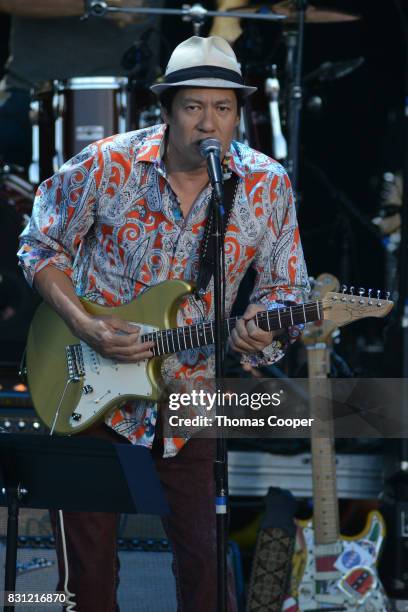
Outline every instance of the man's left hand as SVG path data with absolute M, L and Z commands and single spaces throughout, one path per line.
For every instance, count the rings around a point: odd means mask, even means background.
M 232 349 L 240 353 L 252 353 L 261 351 L 267 346 L 272 343 L 273 339 L 280 332 L 269 332 L 261 330 L 256 324 L 254 318 L 257 313 L 267 310 L 263 305 L 255 304 L 250 304 L 243 315 L 237 321 L 237 323 L 230 336 L 230 345 Z

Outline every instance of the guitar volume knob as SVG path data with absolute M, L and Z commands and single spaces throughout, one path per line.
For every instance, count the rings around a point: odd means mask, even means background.
M 93 392 L 94 390 L 92 386 L 88 384 L 83 386 L 83 392 L 86 396 L 87 395 Z

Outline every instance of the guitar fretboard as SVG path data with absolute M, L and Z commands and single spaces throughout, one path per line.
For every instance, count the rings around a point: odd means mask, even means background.
M 328 348 L 316 346 L 308 349 L 309 386 L 311 399 L 310 408 L 310 415 L 314 420 L 312 424 L 311 435 L 312 464 L 314 508 L 313 517 L 316 545 L 323 545 L 333 544 L 339 541 L 340 534 L 339 527 L 339 516 L 336 477 L 336 459 L 334 445 L 333 414 L 331 402 L 330 381 L 328 377 L 330 362 Z
M 142 342 L 154 341 L 155 345 L 152 350 L 155 356 L 160 356 L 203 346 L 214 344 L 215 340 L 215 321 L 210 321 L 192 325 L 158 331 L 142 335 Z M 323 319 L 323 309 L 322 302 L 318 300 L 290 307 L 277 308 L 272 310 L 259 312 L 254 318 L 257 326 L 266 331 L 271 331 Z M 240 317 L 232 317 L 224 320 L 224 334 L 229 335 L 236 325 Z

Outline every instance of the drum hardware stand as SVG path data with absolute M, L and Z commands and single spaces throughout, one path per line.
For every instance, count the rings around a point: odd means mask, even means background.
M 304 35 L 305 15 L 308 3 L 307 0 L 295 0 L 298 13 L 298 25 L 297 30 L 291 30 L 285 33 L 286 45 L 287 50 L 286 57 L 286 76 L 287 88 L 286 95 L 287 111 L 286 122 L 288 137 L 288 151 L 286 167 L 290 178 L 295 196 L 297 196 L 298 170 L 300 115 L 303 100 L 302 81 L 302 64 L 304 41 Z
M 265 84 L 265 93 L 268 99 L 268 104 L 270 116 L 271 134 L 271 154 L 273 158 L 279 161 L 286 160 L 288 153 L 286 140 L 282 132 L 279 108 L 279 99 L 280 87 L 277 75 L 277 67 L 275 63 L 271 67 L 271 76 L 266 79 Z
M 192 6 L 186 4 L 182 5 L 182 9 L 184 9 L 189 12 L 187 15 L 183 16 L 182 21 L 185 22 L 191 22 L 193 27 L 193 31 L 195 36 L 201 36 L 201 29 L 206 19 L 207 10 L 203 6 L 199 4 L 195 4 Z
M 32 157 L 28 172 L 28 177 L 31 184 L 39 184 L 41 180 L 40 177 L 40 153 L 38 144 L 39 142 L 39 133 L 40 103 L 37 99 L 30 102 L 30 117 L 32 124 Z
M 269 13 L 249 13 L 242 11 L 216 11 L 208 10 L 198 3 L 191 5 L 183 5 L 182 9 L 164 8 L 154 8 L 142 7 L 138 8 L 128 7 L 110 7 L 107 3 L 102 0 L 86 0 L 86 16 L 97 17 L 103 17 L 109 13 L 123 13 L 147 15 L 170 16 L 181 16 L 184 20 L 193 22 L 193 28 L 198 24 L 200 28 L 207 18 L 212 17 L 222 17 L 238 19 L 249 19 L 261 21 L 283 21 L 287 18 L 285 15 Z

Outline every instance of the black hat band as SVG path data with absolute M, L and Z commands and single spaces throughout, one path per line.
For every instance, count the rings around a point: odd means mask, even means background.
M 208 65 L 202 65 L 200 66 L 195 66 L 175 71 L 169 74 L 164 76 L 164 82 L 168 84 L 202 78 L 216 78 L 233 82 L 242 85 L 244 84 L 243 80 L 240 74 L 232 70 L 220 67 Z

